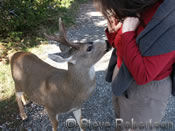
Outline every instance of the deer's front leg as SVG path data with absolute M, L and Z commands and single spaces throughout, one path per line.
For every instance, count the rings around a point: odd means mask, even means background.
M 84 131 L 84 129 L 82 129 L 81 120 L 81 109 L 79 109 L 73 112 L 73 113 L 75 117 L 80 128 L 80 131 Z
M 53 131 L 57 131 L 58 127 L 58 122 L 56 118 L 56 113 L 55 113 L 52 111 L 47 109 L 48 115 L 51 121 L 52 126 L 53 130 Z

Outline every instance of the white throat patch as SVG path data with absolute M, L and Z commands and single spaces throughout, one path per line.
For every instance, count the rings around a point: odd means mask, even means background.
M 94 66 L 92 66 L 89 71 L 89 76 L 91 80 L 94 80 L 95 76 L 95 71 Z

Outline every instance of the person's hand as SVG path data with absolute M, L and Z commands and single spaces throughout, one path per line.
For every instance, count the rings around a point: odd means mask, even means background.
M 118 21 L 115 17 L 111 16 L 111 18 L 110 16 L 107 24 L 108 24 L 108 29 L 109 33 L 117 32 L 121 27 L 122 25 L 122 23 L 118 22 Z
M 140 23 L 139 18 L 135 17 L 128 17 L 124 20 L 123 24 L 122 33 L 123 33 L 131 31 L 135 31 Z

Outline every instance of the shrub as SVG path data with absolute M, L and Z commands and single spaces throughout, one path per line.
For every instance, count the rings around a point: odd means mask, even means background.
M 13 35 L 10 33 L 13 32 L 14 32 L 18 34 L 18 32 L 22 32 L 24 34 L 28 34 L 26 33 L 33 31 L 31 32 L 37 31 L 41 24 L 42 25 L 51 24 L 57 20 L 57 17 L 63 14 L 66 12 L 66 8 L 68 8 L 74 0 L 2 0 L 0 3 L 0 34 L 5 37 Z
M 25 51 L 26 50 L 31 47 L 41 44 L 41 41 L 44 41 L 43 32 L 49 33 L 53 33 L 58 30 L 58 19 L 60 16 L 63 20 L 66 26 L 69 26 L 74 23 L 74 19 L 78 8 L 81 2 L 85 2 L 87 0 L 0 0 L 0 62 L 2 61 L 6 63 L 8 63 L 8 55 L 13 52 L 21 50 Z

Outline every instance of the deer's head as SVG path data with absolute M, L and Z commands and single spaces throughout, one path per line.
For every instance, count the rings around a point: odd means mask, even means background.
M 59 62 L 67 62 L 75 65 L 79 65 L 87 67 L 90 67 L 96 63 L 105 53 L 109 51 L 111 47 L 109 45 L 107 41 L 103 40 L 98 40 L 91 42 L 87 42 L 83 43 L 79 42 L 71 42 L 67 39 L 64 24 L 63 24 L 61 19 L 59 19 L 59 36 L 53 35 L 50 36 L 46 34 L 45 35 L 48 39 L 56 41 L 60 43 L 59 45 L 61 52 L 59 53 L 51 54 L 50 53 L 48 57 L 54 61 Z

